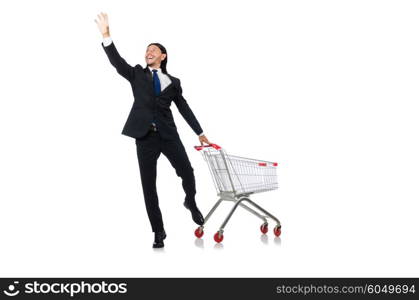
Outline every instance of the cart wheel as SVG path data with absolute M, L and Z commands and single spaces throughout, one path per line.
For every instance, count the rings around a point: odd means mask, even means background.
M 219 243 L 222 242 L 223 238 L 223 234 L 219 232 L 217 232 L 214 236 L 214 238 L 215 242 Z
M 279 226 L 275 226 L 274 231 L 275 236 L 278 237 L 281 235 L 281 227 Z
M 203 228 L 202 227 L 198 227 L 195 231 L 195 235 L 197 238 L 201 238 L 204 234 Z
M 268 225 L 269 224 L 265 223 L 261 225 L 260 228 L 261 232 L 264 234 L 266 234 L 268 231 Z

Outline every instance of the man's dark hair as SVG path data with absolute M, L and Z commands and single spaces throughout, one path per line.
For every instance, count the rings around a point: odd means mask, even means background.
M 167 63 L 167 59 L 168 59 L 167 55 L 167 51 L 165 47 L 159 43 L 155 42 L 156 43 L 150 43 L 148 46 L 154 45 L 158 47 L 164 55 L 165 53 L 166 55 L 165 59 L 161 62 L 161 69 L 164 74 L 167 74 L 167 68 L 166 70 Z

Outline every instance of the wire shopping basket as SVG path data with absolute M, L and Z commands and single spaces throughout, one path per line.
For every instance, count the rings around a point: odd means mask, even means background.
M 267 218 L 273 219 L 276 223 L 274 230 L 274 234 L 278 237 L 281 233 L 281 225 L 278 219 L 254 202 L 248 197 L 252 194 L 259 193 L 278 189 L 278 180 L 276 170 L 279 163 L 248 158 L 227 154 L 226 151 L 216 144 L 201 146 L 195 146 L 195 149 L 201 152 L 205 161 L 207 162 L 219 199 L 212 208 L 205 218 L 204 224 L 199 227 L 195 230 L 196 237 L 201 238 L 204 233 L 204 226 L 219 205 L 223 201 L 231 201 L 236 202 L 218 231 L 214 236 L 214 240 L 219 244 L 223 239 L 223 235 L 224 229 L 237 207 L 240 206 L 264 221 L 259 230 L 264 234 L 268 232 L 268 225 Z M 252 207 L 248 206 L 249 203 Z

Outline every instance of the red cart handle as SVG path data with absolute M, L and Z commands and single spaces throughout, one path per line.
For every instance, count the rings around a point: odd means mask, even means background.
M 212 147 L 217 150 L 220 150 L 221 148 L 221 147 L 215 144 L 211 144 L 207 145 L 195 146 L 193 147 L 198 151 L 202 150 L 203 148 Z

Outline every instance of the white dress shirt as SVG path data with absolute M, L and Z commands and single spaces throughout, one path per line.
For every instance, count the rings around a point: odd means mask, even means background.
M 163 73 L 160 67 L 157 70 L 157 75 L 160 81 L 161 87 L 161 92 L 171 84 L 171 80 L 168 75 Z M 109 46 L 112 42 L 112 38 L 110 37 L 107 37 L 103 38 L 103 44 L 105 47 Z M 153 74 L 152 70 L 154 69 L 148 66 L 149 70 L 150 70 L 151 74 Z M 202 133 L 198 135 L 200 136 L 204 135 L 203 131 Z
M 168 76 L 168 75 L 163 73 L 159 67 L 157 70 L 157 75 L 160 81 L 161 88 L 161 92 L 162 91 L 168 86 L 171 84 L 171 80 Z M 149 67 L 148 67 L 152 75 L 153 75 L 153 71 L 152 73 L 153 68 Z

